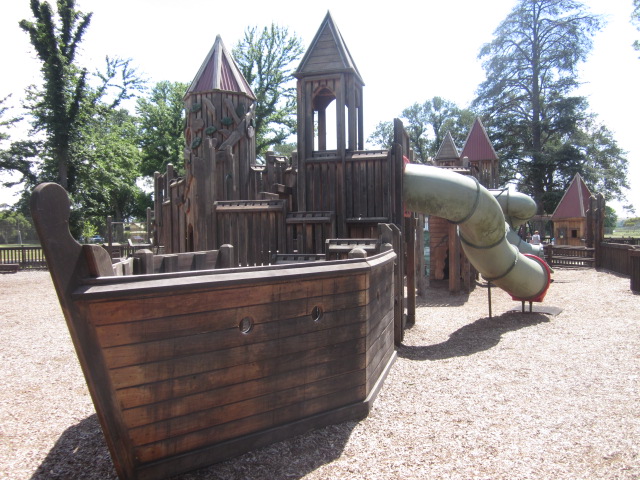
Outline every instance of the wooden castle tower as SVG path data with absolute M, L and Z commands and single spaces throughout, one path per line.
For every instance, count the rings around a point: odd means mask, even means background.
M 249 174 L 251 166 L 255 161 L 254 115 L 255 95 L 218 35 L 215 42 L 187 91 L 184 100 L 186 114 L 185 174 L 183 181 L 179 181 L 171 165 L 165 176 L 156 175 L 155 212 L 163 212 L 156 220 L 161 232 L 157 241 L 170 252 L 206 250 L 217 248 L 216 223 L 214 205 L 216 201 L 249 198 Z M 171 208 L 161 208 L 162 202 L 171 202 Z
M 465 175 L 471 175 L 477 178 L 480 184 L 488 188 L 496 188 L 498 184 L 498 168 L 499 160 L 480 118 L 476 118 L 469 132 L 462 151 L 458 151 L 451 134 L 447 133 L 434 159 L 435 165 Z M 430 244 L 430 280 L 443 280 L 448 279 L 450 292 L 458 292 L 463 286 L 467 291 L 473 287 L 475 280 L 475 272 L 462 251 L 456 225 L 442 218 L 431 216 L 429 220 Z
M 381 225 L 392 226 L 395 231 L 394 249 L 400 259 L 405 258 L 405 249 L 411 250 L 411 258 L 406 261 L 413 265 L 416 251 L 415 221 L 405 216 L 402 199 L 403 163 L 412 157 L 407 135 L 399 119 L 395 124 L 392 150 L 365 151 L 363 125 L 363 80 L 332 16 L 328 12 L 294 75 L 297 79 L 298 150 L 291 159 L 268 153 L 265 165 L 256 165 L 254 130 L 255 96 L 219 36 L 190 86 L 184 100 L 187 114 L 185 160 L 185 175 L 180 178 L 171 165 L 165 174 L 155 174 L 156 241 L 168 254 L 215 249 L 224 244 L 233 245 L 237 266 L 267 265 L 273 262 L 345 258 L 340 252 L 350 250 L 354 246 L 380 245 Z M 398 262 L 397 278 L 404 276 L 404 262 Z M 415 282 L 414 268 L 407 269 L 408 282 Z M 415 309 L 415 293 L 411 293 L 408 301 Z M 404 300 L 399 293 L 397 303 L 401 312 Z

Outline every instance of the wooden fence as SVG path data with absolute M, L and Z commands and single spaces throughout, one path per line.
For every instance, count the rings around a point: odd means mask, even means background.
M 269 265 L 274 262 L 277 253 L 285 253 L 286 246 L 285 231 L 286 204 L 285 200 L 242 200 L 240 201 L 223 201 L 215 202 L 217 241 L 219 245 L 229 244 L 234 246 L 237 261 L 239 266 Z
M 601 242 L 597 249 L 584 247 L 556 246 L 549 245 L 545 246 L 545 254 L 547 262 L 552 266 L 575 267 L 594 267 L 603 269 L 631 277 L 631 291 L 640 291 L 640 247 L 630 244 Z
M 0 247 L 0 264 L 18 264 L 20 269 L 37 269 L 48 268 L 41 246 L 18 246 L 14 247 Z
M 547 263 L 551 266 L 578 267 L 595 267 L 595 249 L 593 248 L 560 245 L 545 245 L 545 255 Z
M 607 270 L 629 276 L 631 275 L 632 267 L 630 259 L 630 253 L 638 248 L 633 246 L 635 245 L 614 243 L 601 243 L 600 248 L 600 254 L 596 266 Z

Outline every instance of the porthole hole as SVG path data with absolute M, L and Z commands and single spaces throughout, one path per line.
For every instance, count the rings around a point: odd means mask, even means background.
M 311 316 L 314 322 L 318 322 L 322 318 L 323 314 L 322 308 L 320 306 L 316 306 L 312 309 Z
M 239 329 L 242 334 L 247 334 L 252 330 L 253 326 L 253 320 L 249 317 L 244 317 L 240 322 L 238 326 Z

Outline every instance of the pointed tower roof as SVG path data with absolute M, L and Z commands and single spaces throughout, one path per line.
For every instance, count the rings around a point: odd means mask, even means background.
M 561 219 L 586 217 L 586 213 L 589 207 L 589 201 L 591 193 L 578 172 L 577 172 L 551 217 L 552 221 Z
M 442 161 L 459 160 L 460 158 L 459 152 L 449 131 L 447 131 L 444 139 L 435 157 L 435 162 Z
M 353 73 L 364 86 L 364 83 L 339 30 L 332 18 L 329 11 L 327 14 L 294 75 L 297 79 L 310 74 L 334 72 L 348 72 Z
M 462 151 L 460 155 L 461 158 L 467 157 L 471 163 L 484 160 L 498 160 L 498 157 L 495 151 L 484 127 L 479 117 L 477 117 L 469 133 Z
M 186 95 L 197 92 L 202 92 L 218 90 L 242 93 L 255 100 L 255 96 L 246 80 L 229 52 L 224 45 L 219 34 L 212 47 L 186 93 Z

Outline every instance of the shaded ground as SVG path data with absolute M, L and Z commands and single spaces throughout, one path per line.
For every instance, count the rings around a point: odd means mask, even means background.
M 558 270 L 544 305 L 563 309 L 559 315 L 510 313 L 521 306 L 499 290 L 493 289 L 493 318 L 488 318 L 487 291 L 481 285 L 468 295 L 451 296 L 445 289 L 431 288 L 419 304 L 416 326 L 408 330 L 397 360 L 368 419 L 336 425 L 285 441 L 203 470 L 181 476 L 180 480 L 211 479 L 540 479 L 640 479 L 640 297 L 630 292 L 628 278 L 586 270 Z M 0 479 L 110 479 L 116 476 L 47 272 L 23 273 L 0 276 Z

